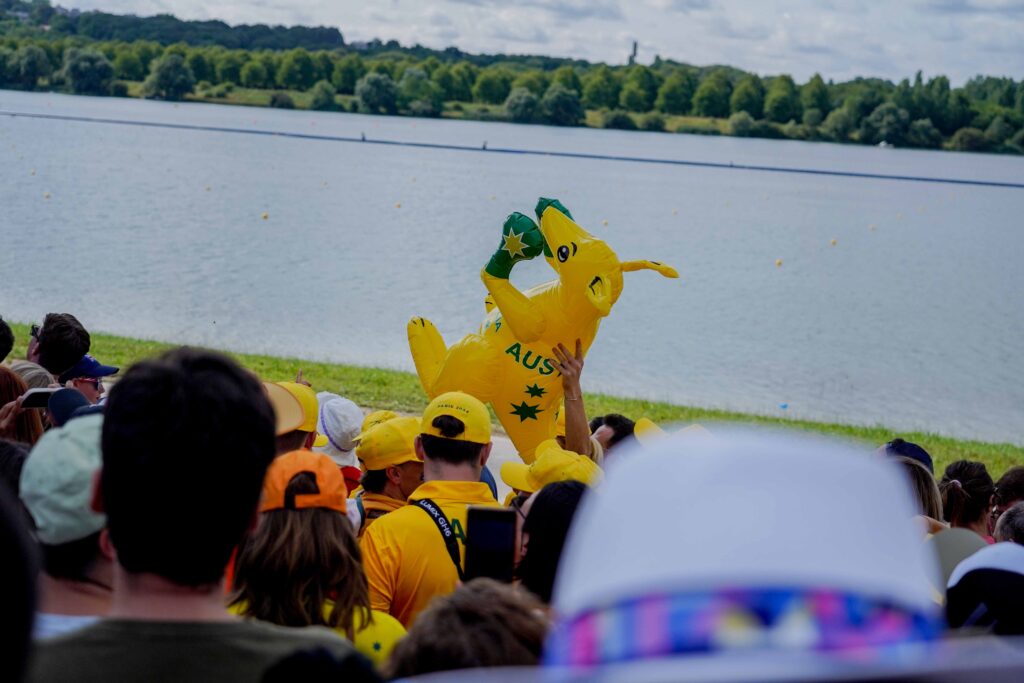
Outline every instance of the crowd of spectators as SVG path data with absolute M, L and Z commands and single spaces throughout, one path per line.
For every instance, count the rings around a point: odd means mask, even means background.
M 991 638 L 1024 635 L 1024 466 L 1011 467 L 995 481 L 982 462 L 952 462 L 937 480 L 927 449 L 897 438 L 866 454 L 849 445 L 788 443 L 773 434 L 736 439 L 692 427 L 674 435 L 643 419 L 611 414 L 588 419 L 581 384 L 582 352 L 553 349 L 565 396 L 553 438 L 538 445 L 532 463 L 504 462 L 499 477 L 510 492 L 501 498 L 489 467 L 494 445 L 491 414 L 480 400 L 459 391 L 434 397 L 419 416 L 364 410 L 340 394 L 314 390 L 298 371 L 295 382 L 264 382 L 221 353 L 181 348 L 135 363 L 123 373 L 91 356 L 91 335 L 73 315 L 50 313 L 31 331 L 25 359 L 7 360 L 16 340 L 0 318 L 0 549 L 6 564 L 4 680 L 375 681 L 481 668 L 520 667 L 556 675 L 712 653 L 731 657 L 732 665 L 764 652 L 856 653 L 839 661 L 884 661 L 893 647 L 940 642 L 950 633 Z M 470 521 L 474 510 L 514 516 L 508 580 L 467 575 L 467 550 L 494 541 Z M 643 680 L 642 670 L 620 680 Z

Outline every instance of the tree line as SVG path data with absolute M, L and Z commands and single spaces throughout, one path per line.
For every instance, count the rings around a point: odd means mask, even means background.
M 652 65 L 613 66 L 570 60 L 522 58 L 492 61 L 483 66 L 445 51 L 402 49 L 379 44 L 360 51 L 349 47 L 315 50 L 236 49 L 220 45 L 163 44 L 152 40 L 91 40 L 78 35 L 26 34 L 8 30 L 0 40 L 0 87 L 62 89 L 81 94 L 127 94 L 127 82 L 142 82 L 145 96 L 170 99 L 226 97 L 235 86 L 271 91 L 271 106 L 295 106 L 289 92 L 306 92 L 312 108 L 358 110 L 366 113 L 435 116 L 451 111 L 467 117 L 562 125 L 595 125 L 610 128 L 659 130 L 934 148 L 1024 153 L 1024 82 L 981 75 L 954 89 L 944 75 L 926 79 L 919 73 L 898 83 L 866 77 L 836 84 L 816 74 L 802 85 L 786 74 L 765 77 L 724 66 L 698 67 L 657 58 Z

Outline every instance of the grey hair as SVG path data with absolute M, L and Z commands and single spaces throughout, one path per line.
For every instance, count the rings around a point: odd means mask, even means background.
M 1024 502 L 1020 502 L 1007 509 L 999 518 L 996 524 L 994 536 L 998 542 L 1012 542 L 1024 545 Z
M 55 382 L 54 377 L 43 367 L 35 363 L 24 360 L 15 360 L 11 362 L 11 369 L 23 379 L 30 389 L 35 388 L 46 388 Z

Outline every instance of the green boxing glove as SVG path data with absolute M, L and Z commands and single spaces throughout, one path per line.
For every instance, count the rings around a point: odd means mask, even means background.
M 502 231 L 502 243 L 492 256 L 485 269 L 488 274 L 496 278 L 508 279 L 513 267 L 517 262 L 532 259 L 541 254 L 544 248 L 544 238 L 538 227 L 534 221 L 521 213 L 515 212 L 510 215 L 504 223 Z

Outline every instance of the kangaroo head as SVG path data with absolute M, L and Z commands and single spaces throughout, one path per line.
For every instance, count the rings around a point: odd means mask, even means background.
M 568 302 L 581 302 L 599 317 L 607 316 L 621 294 L 623 286 L 622 272 L 650 269 L 670 278 L 678 277 L 675 270 L 658 262 L 646 261 L 621 262 L 613 250 L 602 240 L 591 235 L 555 206 L 547 205 L 540 214 L 540 229 L 545 241 L 544 253 L 547 261 L 558 275 L 563 297 Z

